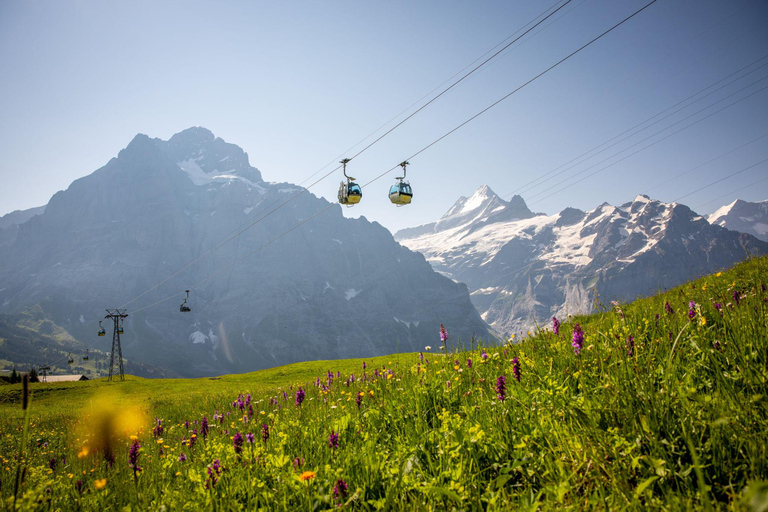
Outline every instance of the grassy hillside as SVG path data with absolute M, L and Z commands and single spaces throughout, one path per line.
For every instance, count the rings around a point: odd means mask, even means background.
M 433 350 L 374 359 L 306 363 L 220 379 L 99 381 L 54 385 L 33 384 L 29 429 L 20 466 L 25 469 L 18 502 L 25 508 L 139 509 L 268 509 L 307 510 L 336 508 L 425 510 L 594 509 L 704 509 L 765 510 L 768 505 L 768 291 L 768 259 L 761 258 L 636 303 L 610 305 L 609 312 L 563 320 L 556 335 L 550 326 L 504 347 L 480 347 L 440 354 L 438 341 L 424 340 Z M 0 388 L 0 491 L 7 506 L 12 506 L 23 420 L 19 384 Z

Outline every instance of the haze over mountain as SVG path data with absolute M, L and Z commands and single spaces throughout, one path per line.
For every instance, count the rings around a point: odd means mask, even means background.
M 749 202 L 738 199 L 733 202 L 722 207 L 707 217 L 710 223 L 730 229 L 749 234 L 764 241 L 768 242 L 768 200 L 757 202 Z
M 422 349 L 435 343 L 440 322 L 446 324 L 454 340 L 489 336 L 487 328 L 470 302 L 467 288 L 433 271 L 423 256 L 397 244 L 386 228 L 363 219 L 344 219 L 338 206 L 305 192 L 210 255 L 195 262 L 229 235 L 243 229 L 302 189 L 289 183 L 266 183 L 241 148 L 215 137 L 208 129 L 196 127 L 177 134 L 167 141 L 137 135 L 125 149 L 101 168 L 53 196 L 43 212 L 0 230 L 0 313 L 17 314 L 39 304 L 44 315 L 86 345 L 108 352 L 111 337 L 96 339 L 96 329 L 107 308 L 117 308 L 195 261 L 188 269 L 129 305 L 123 340 L 123 356 L 137 362 L 157 365 L 188 377 L 259 369 L 301 360 L 359 357 Z M 191 313 L 181 314 L 178 307 L 186 289 L 191 288 Z M 239 264 L 230 264 L 252 253 Z
M 748 235 L 712 225 L 685 205 L 664 203 L 641 195 L 621 206 L 603 204 L 588 212 L 567 208 L 555 215 L 533 214 L 518 195 L 508 202 L 501 199 L 487 186 L 482 186 L 469 198 L 461 197 L 438 222 L 397 232 L 395 238 L 408 248 L 423 253 L 433 268 L 457 281 L 466 283 L 472 292 L 472 300 L 483 318 L 497 330 L 507 335 L 530 329 L 536 323 L 547 324 L 552 316 L 587 313 L 593 310 L 595 299 L 625 301 L 684 283 L 690 278 L 730 266 L 747 257 L 748 252 L 766 254 L 768 244 Z

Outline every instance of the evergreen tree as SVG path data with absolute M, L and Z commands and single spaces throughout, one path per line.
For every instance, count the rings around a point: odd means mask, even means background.
M 39 382 L 38 374 L 36 368 L 32 367 L 29 372 L 29 380 L 31 383 L 34 382 Z
M 13 384 L 19 382 L 21 379 L 17 372 L 16 373 L 16 369 L 14 366 L 12 373 L 10 377 L 10 383 Z

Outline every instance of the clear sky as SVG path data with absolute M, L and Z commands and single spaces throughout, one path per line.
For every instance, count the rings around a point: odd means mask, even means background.
M 267 181 L 301 182 L 330 162 L 355 153 L 352 147 L 552 6 L 566 1 L 420 1 L 230 2 L 83 1 L 31 2 L 0 0 L 0 214 L 45 204 L 55 192 L 102 166 L 140 132 L 163 139 L 196 124 L 243 148 Z M 553 214 L 568 206 L 590 209 L 605 201 L 616 205 L 644 192 L 668 202 L 768 158 L 768 120 L 768 2 L 757 0 L 660 0 L 627 23 L 413 159 L 408 174 L 415 193 L 413 205 L 396 209 L 385 197 L 395 171 L 365 189 L 363 202 L 344 214 L 363 215 L 393 230 L 437 220 L 457 198 L 485 184 L 504 196 L 683 100 L 687 101 L 652 120 L 660 122 L 599 155 L 521 193 L 533 210 Z M 551 19 L 350 163 L 349 173 L 363 183 L 399 163 L 647 3 L 639 0 L 573 0 Z M 738 197 L 752 202 L 768 196 L 768 167 L 765 162 L 679 201 L 705 214 Z M 313 192 L 334 201 L 340 172 L 312 188 Z M 578 183 L 569 184 L 666 136 L 663 140 Z M 665 182 L 693 168 L 686 176 Z

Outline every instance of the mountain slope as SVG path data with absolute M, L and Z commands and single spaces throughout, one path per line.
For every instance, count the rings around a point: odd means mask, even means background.
M 741 200 L 737 200 L 732 203 L 722 207 L 712 214 L 706 217 L 711 224 L 720 226 L 729 229 L 749 234 L 764 241 L 768 242 L 768 200 L 754 203 Z
M 466 287 L 435 273 L 421 256 L 395 243 L 387 229 L 363 219 L 344 219 L 339 207 L 305 192 L 210 255 L 208 250 L 247 226 L 303 189 L 290 184 L 265 182 L 240 148 L 222 141 L 203 128 L 191 128 L 165 141 L 140 135 L 105 166 L 53 196 L 44 213 L 20 225 L 13 244 L 0 248 L 0 313 L 13 313 L 44 301 L 46 314 L 80 341 L 99 342 L 102 351 L 107 342 L 95 340 L 96 324 L 107 308 L 117 308 L 193 262 L 186 270 L 129 305 L 122 351 L 129 359 L 165 367 L 187 377 L 257 369 L 297 361 L 321 358 L 366 356 L 416 349 L 434 341 L 440 322 L 451 327 L 455 336 L 467 339 L 474 333 L 488 339 L 488 329 L 471 304 Z M 179 304 L 186 288 L 192 290 L 189 315 L 179 313 Z
M 632 202 L 616 207 L 606 203 L 589 212 L 568 208 L 556 215 L 533 215 L 518 197 L 516 209 L 509 206 L 482 186 L 472 197 L 490 205 L 499 204 L 508 218 L 497 220 L 488 214 L 466 215 L 458 222 L 440 224 L 443 219 L 450 220 L 470 201 L 461 198 L 438 223 L 396 233 L 395 238 L 410 249 L 422 252 L 435 269 L 455 280 L 466 283 L 472 292 L 472 301 L 487 322 L 507 335 L 529 329 L 536 322 L 546 322 L 552 315 L 583 314 L 593 310 L 595 299 L 624 301 L 682 283 L 695 276 L 730 266 L 746 257 L 748 250 L 764 254 L 768 251 L 768 245 L 750 236 L 713 226 L 684 205 L 663 203 L 640 195 Z

